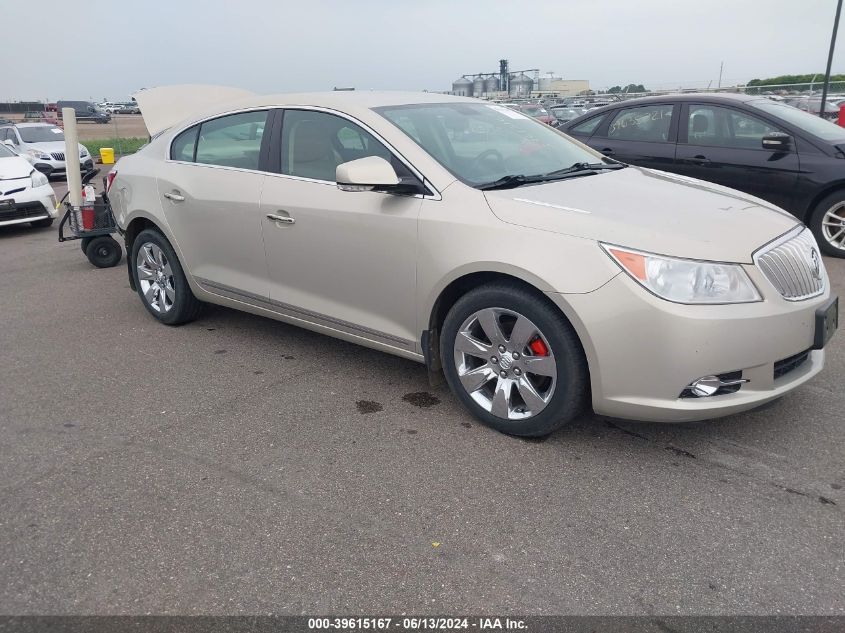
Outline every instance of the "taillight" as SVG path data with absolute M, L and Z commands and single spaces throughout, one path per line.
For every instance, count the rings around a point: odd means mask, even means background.
M 113 169 L 107 174 L 106 183 L 106 192 L 108 193 L 117 174 L 117 170 Z

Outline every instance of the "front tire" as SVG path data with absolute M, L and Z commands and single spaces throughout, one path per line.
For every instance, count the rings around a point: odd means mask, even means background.
M 131 255 L 132 273 L 139 296 L 146 309 L 159 321 L 168 325 L 178 325 L 195 320 L 199 314 L 202 304 L 193 294 L 188 283 L 182 267 L 174 250 L 167 240 L 158 230 L 147 229 L 138 234 L 133 243 Z
M 841 258 L 845 257 L 845 190 L 840 190 L 829 195 L 817 204 L 810 221 L 810 227 L 822 252 L 827 255 Z
M 563 315 L 542 296 L 514 283 L 503 282 L 482 286 L 461 297 L 450 310 L 443 323 L 440 350 L 445 376 L 450 388 L 475 417 L 495 429 L 507 434 L 526 437 L 541 437 L 558 430 L 580 413 L 586 403 L 589 387 L 587 363 L 577 334 Z

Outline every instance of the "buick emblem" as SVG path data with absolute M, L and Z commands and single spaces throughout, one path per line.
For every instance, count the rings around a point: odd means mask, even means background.
M 819 255 L 815 248 L 811 248 L 810 253 L 810 258 L 811 272 L 813 276 L 816 280 L 822 280 L 821 269 L 821 263 Z
M 513 361 L 513 359 L 510 352 L 506 352 L 499 358 L 499 364 L 502 369 L 505 370 L 509 369 Z

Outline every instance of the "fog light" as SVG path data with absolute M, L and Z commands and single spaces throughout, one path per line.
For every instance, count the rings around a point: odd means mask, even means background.
M 682 392 L 680 397 L 696 397 L 698 398 L 733 393 L 739 390 L 742 384 L 750 382 L 748 379 L 743 379 L 741 371 L 737 371 L 719 375 L 710 375 L 699 378 L 688 385 Z

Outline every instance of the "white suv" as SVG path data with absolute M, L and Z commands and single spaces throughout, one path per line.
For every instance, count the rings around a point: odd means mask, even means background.
M 17 153 L 28 157 L 37 170 L 49 177 L 66 175 L 65 154 L 65 139 L 63 130 L 51 124 L 43 123 L 21 123 L 14 125 L 7 125 L 0 127 L 0 142 L 12 147 Z M 94 168 L 94 162 L 88 150 L 80 143 L 79 150 L 80 164 L 82 173 L 86 173 Z

